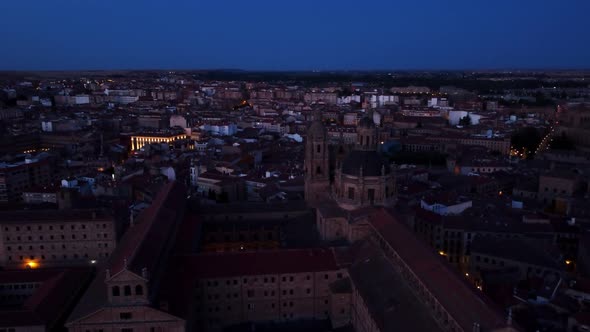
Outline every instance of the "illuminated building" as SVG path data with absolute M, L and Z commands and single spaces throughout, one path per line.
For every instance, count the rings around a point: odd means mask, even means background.
M 133 151 L 139 150 L 144 146 L 149 144 L 168 143 L 170 144 L 176 141 L 190 138 L 182 131 L 172 131 L 168 132 L 164 131 L 162 132 L 148 132 L 138 133 L 131 136 L 131 147 Z

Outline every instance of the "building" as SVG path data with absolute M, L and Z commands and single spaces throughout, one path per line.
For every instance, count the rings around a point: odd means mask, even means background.
M 477 236 L 474 240 L 471 247 L 471 255 L 469 272 L 472 277 L 481 279 L 484 272 L 512 269 L 516 269 L 517 281 L 527 280 L 531 278 L 544 278 L 549 275 L 560 278 L 565 270 L 565 261 L 559 260 L 560 255 L 557 253 L 553 256 L 543 248 L 543 244 L 534 241 L 521 238 L 499 238 L 491 236 Z
M 383 256 L 387 258 L 386 263 L 393 265 L 409 288 L 414 290 L 414 295 L 427 307 L 431 317 L 443 331 L 519 331 L 516 327 L 511 326 L 511 322 L 479 291 L 469 284 L 436 254 L 430 250 L 421 242 L 415 238 L 411 231 L 392 214 L 382 208 L 368 218 L 374 243 L 380 248 Z M 393 331 L 398 329 L 392 315 L 381 315 L 385 321 L 380 325 L 375 323 L 376 327 L 363 328 L 361 324 L 365 324 L 366 320 L 359 320 L 359 324 L 353 325 L 357 331 Z M 419 326 L 420 322 L 412 322 L 412 326 Z M 373 275 L 384 272 L 376 271 Z
M 558 197 L 572 197 L 576 191 L 584 189 L 584 183 L 580 175 L 572 171 L 553 170 L 539 176 L 538 193 L 537 198 L 545 203 L 549 203 Z
M 106 260 L 115 248 L 117 244 L 116 221 L 112 215 L 103 210 L 25 210 L 0 212 L 0 265 L 6 268 L 28 268 L 77 265 L 86 266 Z
M 581 106 L 570 109 L 566 111 L 561 111 L 557 113 L 558 120 L 556 128 L 556 136 L 565 135 L 575 143 L 577 149 L 587 152 L 590 151 L 590 109 L 586 106 Z
M 41 204 L 58 204 L 58 195 L 59 189 L 55 187 L 51 186 L 39 187 L 33 188 L 23 191 L 23 203 L 28 204 L 34 205 Z
M 395 180 L 393 167 L 377 152 L 378 143 L 377 129 L 372 119 L 365 117 L 359 122 L 357 129 L 357 141 L 354 148 L 336 168 L 332 195 L 336 202 L 344 209 L 350 210 L 361 207 L 378 205 L 383 206 L 393 203 L 395 196 Z
M 150 144 L 167 143 L 171 144 L 176 141 L 190 138 L 185 132 L 181 130 L 169 130 L 167 131 L 141 132 L 131 136 L 131 148 L 133 151 L 141 149 L 145 145 Z
M 483 137 L 455 135 L 446 135 L 442 136 L 429 137 L 428 139 L 442 143 L 447 144 L 458 144 L 468 146 L 480 146 L 485 148 L 490 151 L 497 151 L 504 155 L 509 155 L 510 151 L 510 138 L 506 137 L 502 138 L 490 137 L 491 138 Z
M 46 186 L 50 184 L 52 179 L 52 166 L 49 157 L 43 157 L 39 158 L 26 158 L 25 160 L 12 163 L 0 163 L 0 203 L 10 203 L 22 201 L 24 191 L 33 187 L 40 186 Z
M 120 244 L 106 263 L 100 267 L 95 278 L 67 320 L 66 326 L 70 332 L 103 331 L 169 331 L 178 332 L 185 331 L 186 325 L 184 320 L 167 311 L 167 305 L 157 300 L 160 293 L 161 281 L 172 247 L 177 228 L 184 216 L 186 189 L 178 182 L 168 182 L 160 191 L 150 206 L 141 212 L 134 225 L 130 227 L 121 239 Z
M 200 129 L 205 132 L 207 132 L 213 135 L 227 136 L 231 136 L 237 133 L 237 125 L 234 123 L 219 121 L 217 122 L 213 122 L 204 124 L 200 126 Z
M 321 114 L 317 111 L 314 115 L 314 119 L 307 131 L 305 142 L 305 159 L 304 163 L 305 179 L 305 200 L 312 205 L 316 204 L 327 197 L 325 196 L 329 191 L 330 182 L 329 171 L 329 153 L 327 139 L 327 131 L 321 121 Z
M 420 205 L 422 209 L 433 212 L 440 215 L 456 215 L 460 214 L 464 211 L 472 206 L 472 201 L 466 197 L 460 196 L 453 192 L 445 192 L 434 195 L 430 195 L 421 200 Z
M 199 254 L 187 257 L 179 257 L 180 262 L 191 267 L 185 272 L 189 278 L 193 279 L 196 286 L 196 316 L 195 329 L 202 331 L 219 331 L 225 327 L 246 322 L 285 322 L 301 320 L 328 319 L 330 311 L 330 283 L 345 278 L 347 274 L 345 269 L 339 267 L 333 251 L 328 249 L 294 249 L 292 250 L 271 250 L 256 252 L 245 252 L 218 254 Z
M 0 271 L 0 331 L 56 331 L 63 329 L 63 321 L 71 311 L 78 297 L 92 278 L 91 268 L 40 269 L 4 271 Z

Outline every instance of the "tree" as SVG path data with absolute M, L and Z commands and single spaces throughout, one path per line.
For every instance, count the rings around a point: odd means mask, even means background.
M 532 127 L 526 127 L 519 130 L 512 135 L 511 140 L 511 145 L 518 151 L 527 151 L 527 157 L 531 157 L 533 152 L 537 149 L 542 139 L 542 135 L 536 128 Z
M 575 148 L 575 143 L 568 137 L 567 137 L 565 132 L 562 132 L 560 136 L 557 136 L 553 138 L 550 144 L 550 148 L 552 149 L 563 150 L 574 150 Z
M 468 126 L 472 124 L 472 122 L 471 118 L 468 113 L 466 116 L 462 117 L 459 121 L 459 125 L 464 126 Z

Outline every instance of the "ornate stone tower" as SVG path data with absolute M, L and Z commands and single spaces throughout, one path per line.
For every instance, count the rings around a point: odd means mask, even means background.
M 357 142 L 355 150 L 364 151 L 377 151 L 377 140 L 378 136 L 377 129 L 373 121 L 372 112 L 367 116 L 363 117 L 359 122 L 357 128 Z
M 314 114 L 314 119 L 307 131 L 305 142 L 305 199 L 311 206 L 315 205 L 329 194 L 329 154 L 327 138 L 327 132 L 321 120 L 321 114 L 317 110 Z
M 389 206 L 395 201 L 395 182 L 394 169 L 384 157 L 377 152 L 378 140 L 378 133 L 371 114 L 361 119 L 357 127 L 357 142 L 354 148 L 343 161 L 340 167 L 336 169 L 332 195 L 340 207 L 346 210 L 352 210 L 366 206 Z

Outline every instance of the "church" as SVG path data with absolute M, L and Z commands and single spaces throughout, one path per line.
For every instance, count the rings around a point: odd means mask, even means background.
M 367 230 L 367 223 L 366 218 L 376 206 L 392 206 L 395 202 L 395 174 L 393 165 L 379 152 L 378 129 L 370 115 L 362 118 L 359 122 L 357 128 L 357 142 L 345 153 L 343 147 L 329 146 L 327 131 L 321 120 L 321 115 L 316 111 L 312 124 L 308 128 L 305 145 L 305 197 L 308 204 L 313 207 L 317 208 L 317 225 L 319 233 L 323 240 L 328 241 L 344 240 L 352 242 L 363 237 Z

